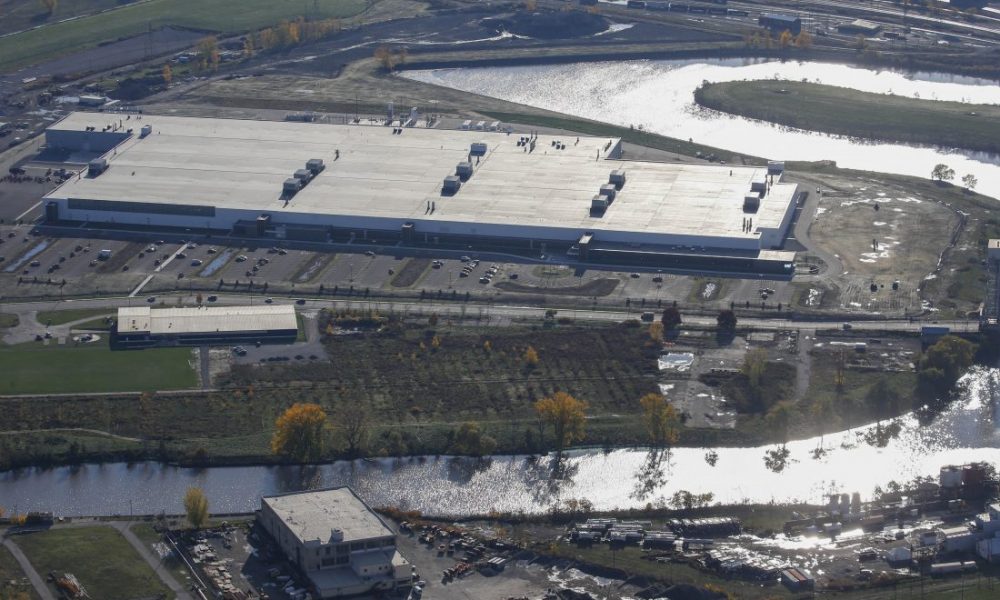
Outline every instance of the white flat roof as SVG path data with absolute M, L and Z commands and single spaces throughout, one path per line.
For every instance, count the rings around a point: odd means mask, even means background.
M 122 307 L 118 309 L 118 332 L 123 333 L 149 333 L 155 335 L 171 334 L 287 330 L 298 329 L 294 307 L 290 305 L 262 305 L 260 306 L 222 306 L 187 308 L 163 308 L 155 309 L 148 306 L 134 307 Z
M 317 540 L 323 543 L 329 543 L 334 528 L 343 531 L 343 541 L 347 542 L 391 536 L 395 535 L 374 512 L 348 487 L 337 488 L 267 497 L 262 499 L 302 542 Z
M 196 205 L 270 213 L 279 221 L 283 213 L 378 217 L 430 221 L 533 226 L 753 239 L 760 236 L 757 228 L 777 228 L 794 198 L 795 185 L 775 183 L 754 214 L 743 213 L 744 196 L 750 192 L 752 181 L 766 177 L 766 167 L 668 163 L 605 159 L 606 151 L 620 142 L 616 138 L 540 135 L 533 153 L 517 145 L 520 135 L 491 132 L 408 128 L 395 135 L 391 127 L 199 118 L 146 115 L 128 126 L 152 125 L 153 133 L 142 140 L 136 135 L 107 155 L 111 168 L 96 178 L 72 179 L 50 193 L 48 197 Z M 478 160 L 472 157 L 475 173 L 454 196 L 441 196 L 442 179 L 455 173 L 457 163 L 469 160 L 470 144 L 485 141 L 489 151 Z M 602 218 L 590 216 L 591 200 L 615 169 L 625 170 L 627 182 Z M 325 160 L 326 169 L 288 201 L 281 199 L 283 182 L 313 157 Z M 72 113 L 50 129 L 78 131 L 93 125 L 99 130 L 118 117 L 94 113 Z M 744 217 L 753 218 L 754 230 L 744 231 Z M 565 149 L 557 150 L 552 143 L 565 143 Z

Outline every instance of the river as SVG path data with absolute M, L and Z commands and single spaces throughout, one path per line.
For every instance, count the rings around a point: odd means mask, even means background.
M 567 114 L 625 126 L 636 126 L 655 133 L 742 153 L 780 160 L 835 160 L 840 167 L 928 177 L 937 163 L 945 163 L 956 171 L 956 181 L 969 172 L 978 178 L 977 191 L 1000 199 L 1000 156 L 984 153 L 886 143 L 874 143 L 785 127 L 705 109 L 694 104 L 693 91 L 704 81 L 712 82 L 767 79 L 815 82 L 867 91 L 936 100 L 1000 104 L 1000 88 L 996 81 L 939 73 L 875 70 L 830 63 L 741 59 L 650 60 L 602 62 L 561 65 L 447 69 L 403 72 L 404 77 Z
M 717 448 L 718 462 L 712 467 L 705 461 L 706 449 L 680 448 L 663 455 L 642 449 L 572 451 L 558 464 L 552 456 L 536 459 L 522 456 L 476 459 L 440 457 L 345 461 L 314 467 L 225 467 L 201 469 L 182 468 L 151 462 L 17 470 L 0 473 L 0 505 L 15 511 L 48 510 L 64 515 L 119 515 L 182 511 L 182 496 L 189 485 L 204 488 L 213 512 L 247 512 L 258 506 L 261 495 L 349 484 L 373 506 L 393 505 L 439 515 L 483 514 L 492 510 L 532 513 L 544 512 L 560 500 L 586 498 L 600 509 L 636 507 L 666 501 L 678 490 L 714 494 L 715 503 L 822 502 L 826 493 L 859 492 L 865 499 L 890 480 L 903 482 L 922 475 L 936 475 L 942 465 L 980 461 L 1000 462 L 1000 432 L 997 427 L 997 394 L 1000 389 L 1000 371 L 979 369 L 966 376 L 957 400 L 935 418 L 901 417 L 902 432 L 882 448 L 863 441 L 871 426 L 827 436 L 821 442 L 827 453 L 815 459 L 812 451 L 821 445 L 818 438 L 789 442 L 790 460 L 782 472 L 776 474 L 764 465 L 765 448 Z

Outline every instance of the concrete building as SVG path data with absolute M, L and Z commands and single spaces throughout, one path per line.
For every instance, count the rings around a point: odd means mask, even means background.
M 725 262 L 734 269 L 754 269 L 758 264 L 790 275 L 794 253 L 781 251 L 799 196 L 796 184 L 782 183 L 782 171 L 759 167 L 659 163 L 621 160 L 621 140 L 614 138 L 524 135 L 490 132 L 156 116 L 145 116 L 131 128 L 109 115 L 75 112 L 47 130 L 46 144 L 77 153 L 90 152 L 108 161 L 102 171 L 69 180 L 45 196 L 47 220 L 126 227 L 208 231 L 244 237 L 314 241 L 373 241 L 422 245 L 530 249 L 537 252 L 578 251 L 582 259 L 591 261 L 669 264 L 683 253 L 694 269 Z M 303 171 L 313 159 L 326 167 L 305 180 Z M 152 128 L 144 138 L 138 134 L 139 126 Z
M 334 598 L 392 589 L 412 582 L 412 567 L 396 550 L 395 534 L 349 487 L 340 487 L 322 490 L 263 497 L 257 521 L 271 536 L 286 555 L 312 583 L 316 596 L 320 598 Z
M 169 308 L 155 309 L 148 306 L 119 308 L 117 324 L 110 343 L 117 348 L 140 348 L 156 346 L 192 346 L 237 343 L 290 343 L 295 341 L 298 331 L 297 321 L 294 307 L 289 305 L 264 305 L 260 306 L 222 306 L 187 308 Z

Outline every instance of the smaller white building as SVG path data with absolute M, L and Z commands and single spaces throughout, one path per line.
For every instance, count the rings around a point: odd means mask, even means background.
M 970 527 L 963 525 L 940 530 L 943 540 L 941 544 L 941 548 L 944 553 L 954 553 L 971 552 L 975 550 L 976 542 L 978 538 L 977 534 Z
M 260 524 L 274 539 L 286 555 L 311 581 L 317 598 L 335 598 L 395 589 L 412 581 L 412 568 L 396 549 L 395 534 L 377 514 L 372 511 L 348 486 L 262 498 L 258 520 Z

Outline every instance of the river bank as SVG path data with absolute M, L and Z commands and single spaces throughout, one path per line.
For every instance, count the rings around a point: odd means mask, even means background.
M 1000 152 L 1000 106 L 917 99 L 893 95 L 867 93 L 840 87 L 803 82 L 758 80 L 739 82 L 721 82 L 704 85 L 695 90 L 694 99 L 697 104 L 710 109 L 801 129 L 848 136 L 871 141 L 886 141 L 955 148 L 992 153 Z

